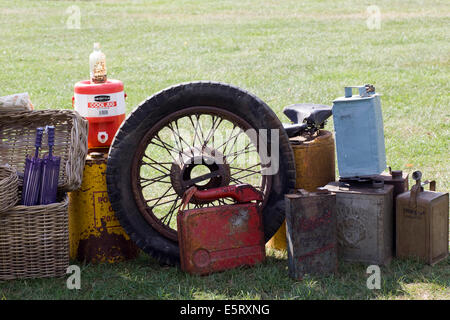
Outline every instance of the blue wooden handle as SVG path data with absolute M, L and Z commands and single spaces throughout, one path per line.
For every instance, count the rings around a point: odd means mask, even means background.
M 53 126 L 49 126 L 47 127 L 48 133 L 47 131 L 48 137 L 48 144 L 50 147 L 54 146 L 54 135 L 55 127 Z
M 35 146 L 36 148 L 40 148 L 42 143 L 42 138 L 44 130 L 42 127 L 38 127 L 36 130 L 36 137 Z

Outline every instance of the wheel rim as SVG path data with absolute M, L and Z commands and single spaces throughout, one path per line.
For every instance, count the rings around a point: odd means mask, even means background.
M 262 170 L 265 166 L 261 162 L 261 158 L 258 151 L 264 145 L 252 135 L 247 133 L 253 128 L 243 119 L 228 111 L 214 107 L 200 106 L 187 108 L 170 114 L 164 117 L 146 133 L 139 143 L 132 162 L 131 178 L 133 194 L 140 212 L 148 223 L 161 234 L 173 241 L 177 241 L 176 218 L 181 202 L 182 195 L 187 188 L 194 185 L 199 189 L 205 189 L 223 186 L 230 184 L 250 183 L 264 194 L 264 200 L 261 206 L 265 205 L 270 191 L 272 179 L 271 175 L 263 175 Z M 191 201 L 194 208 L 230 204 L 234 202 L 230 199 L 222 199 L 211 202 Z

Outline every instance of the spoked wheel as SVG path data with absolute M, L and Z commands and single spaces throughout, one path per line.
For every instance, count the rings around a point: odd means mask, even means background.
M 262 175 L 262 164 L 257 149 L 258 142 L 253 140 L 246 132 L 252 133 L 252 127 L 243 119 L 230 112 L 214 107 L 190 107 L 168 115 L 162 119 L 148 131 L 139 143 L 132 165 L 132 186 L 136 202 L 146 221 L 152 225 L 158 232 L 177 242 L 176 221 L 176 213 L 181 204 L 181 199 L 185 191 L 190 187 L 194 185 L 201 190 L 225 186 L 232 184 L 250 184 L 262 191 L 267 199 L 267 193 L 270 189 L 271 175 Z M 193 201 L 193 208 L 230 204 L 234 201 L 223 199 L 210 202 Z
M 284 218 L 284 194 L 295 185 L 295 170 L 292 152 L 286 135 L 276 115 L 258 98 L 238 88 L 219 83 L 197 82 L 172 87 L 154 95 L 135 109 L 120 128 L 112 145 L 108 159 L 107 180 L 110 202 L 121 224 L 133 240 L 145 251 L 166 264 L 179 263 L 179 251 L 177 239 L 176 216 L 180 206 L 183 193 L 194 184 L 199 190 L 244 183 L 250 184 L 263 193 L 262 211 L 266 241 L 276 232 Z M 191 201 L 190 208 L 225 205 L 234 203 L 230 198 L 213 201 Z

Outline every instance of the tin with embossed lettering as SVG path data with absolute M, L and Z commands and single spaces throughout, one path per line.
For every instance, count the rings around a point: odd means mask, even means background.
M 122 227 L 116 216 L 111 206 L 106 188 L 106 180 L 107 154 L 96 152 L 92 152 L 87 157 L 84 169 L 82 185 L 79 189 L 69 193 L 69 228 L 70 258 L 80 261 L 84 261 L 90 263 L 115 263 L 135 259 L 139 254 L 139 249 Z
M 325 190 L 314 192 L 308 192 L 301 189 L 296 193 L 285 195 L 286 207 L 286 235 L 288 246 L 288 263 L 289 277 L 300 280 L 307 274 L 322 275 L 328 275 L 337 272 L 337 245 L 336 222 L 336 195 Z
M 177 226 L 180 255 L 181 269 L 189 273 L 202 275 L 234 268 L 245 265 L 249 266 L 262 262 L 265 258 L 265 247 L 263 223 L 260 208 L 263 197 L 261 193 L 251 186 L 243 184 L 244 185 L 233 185 L 205 190 L 198 190 L 194 187 L 189 188 L 184 195 L 181 207 L 177 217 Z M 199 204 L 226 198 L 233 198 L 236 203 L 216 206 L 204 206 L 200 208 Z M 185 210 L 189 203 L 196 208 Z
M 417 258 L 428 264 L 433 265 L 445 259 L 449 254 L 449 192 L 435 192 L 435 181 L 430 182 L 430 191 L 425 191 L 423 187 L 428 181 L 421 183 L 421 175 L 420 171 L 415 171 L 412 176 L 416 183 L 408 192 L 403 193 L 397 197 L 396 203 L 397 211 L 396 237 L 397 257 L 404 258 Z
M 382 183 L 354 183 L 332 182 L 323 187 L 336 194 L 337 227 L 338 245 L 338 254 L 339 258 L 345 261 L 379 265 L 388 265 L 393 258 L 394 238 L 393 186 Z

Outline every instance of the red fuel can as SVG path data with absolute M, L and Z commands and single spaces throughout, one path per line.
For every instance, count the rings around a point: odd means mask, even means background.
M 244 265 L 253 265 L 263 261 L 265 257 L 265 245 L 260 203 L 263 199 L 262 194 L 251 186 L 245 185 L 233 185 L 201 191 L 193 187 L 187 190 L 183 198 L 183 203 L 177 217 L 178 235 L 180 251 L 181 269 L 192 274 L 207 274 L 233 268 Z M 234 204 L 185 210 L 186 205 L 193 199 L 197 201 L 212 201 L 227 197 L 232 197 L 236 203 Z
M 93 83 L 89 80 L 81 81 L 75 84 L 74 90 L 73 103 L 74 108 L 79 114 L 87 119 L 89 123 L 88 144 L 88 149 L 108 148 L 111 144 L 115 134 L 125 118 L 125 99 L 124 86 L 121 81 L 110 79 L 103 83 Z

